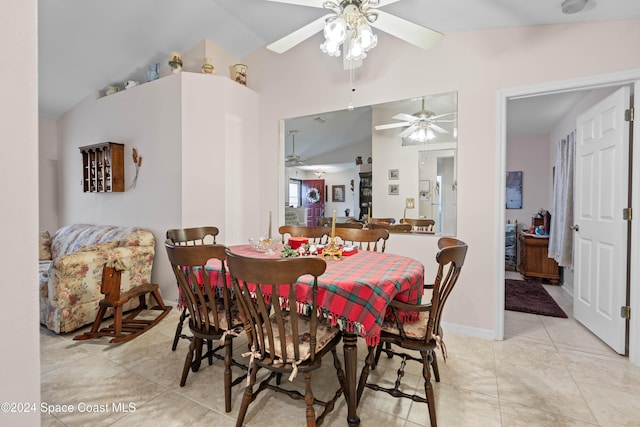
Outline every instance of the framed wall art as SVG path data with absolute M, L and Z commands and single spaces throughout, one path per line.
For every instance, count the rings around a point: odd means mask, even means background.
M 397 184 L 390 184 L 388 188 L 389 191 L 389 195 L 399 195 L 399 185 Z
M 522 183 L 523 171 L 515 171 L 513 172 L 506 172 L 506 209 L 522 209 Z
M 344 202 L 345 200 L 345 186 L 343 185 L 333 185 L 332 188 L 332 202 Z
M 399 180 L 399 169 L 389 169 L 389 180 Z

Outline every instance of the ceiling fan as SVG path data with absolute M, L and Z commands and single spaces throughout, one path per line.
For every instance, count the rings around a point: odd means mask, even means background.
M 289 167 L 298 166 L 302 166 L 306 164 L 301 161 L 301 157 L 295 152 L 295 134 L 299 131 L 295 130 L 290 130 L 289 133 L 292 137 L 292 150 L 291 154 L 287 155 L 285 159 L 285 166 Z
M 330 13 L 321 17 L 284 37 L 268 45 L 267 48 L 277 53 L 283 53 L 317 33 L 324 30 L 326 40 L 321 46 L 322 51 L 332 56 L 340 56 L 340 45 L 344 44 L 346 54 L 344 58 L 356 61 L 362 59 L 366 56 L 365 52 L 376 46 L 378 36 L 374 36 L 369 25 L 412 44 L 425 50 L 431 48 L 442 38 L 443 34 L 428 28 L 413 23 L 378 9 L 401 0 L 268 0 L 268 1 L 306 6 L 327 9 Z
M 375 130 L 383 130 L 395 128 L 406 127 L 399 135 L 402 139 L 408 138 L 417 142 L 423 142 L 435 138 L 434 130 L 442 135 L 450 132 L 435 123 L 454 123 L 456 119 L 442 119 L 451 115 L 455 115 L 455 111 L 437 115 L 433 112 L 425 109 L 425 100 L 423 96 L 421 110 L 413 114 L 401 113 L 395 115 L 391 118 L 403 121 L 401 122 L 379 125 L 375 126 Z

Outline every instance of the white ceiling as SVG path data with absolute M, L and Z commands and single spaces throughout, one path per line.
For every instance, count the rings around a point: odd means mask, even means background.
M 240 58 L 323 15 L 323 9 L 258 0 L 121 0 L 99 1 L 73 0 L 39 0 L 39 76 L 40 114 L 55 119 L 88 95 L 114 82 L 121 82 L 131 79 L 144 80 L 147 64 L 164 63 L 170 50 L 187 51 L 206 37 Z M 402 0 L 388 6 L 383 10 L 444 33 L 463 30 L 584 21 L 627 19 L 640 17 L 640 0 L 590 0 L 584 11 L 573 15 L 561 14 L 561 0 Z

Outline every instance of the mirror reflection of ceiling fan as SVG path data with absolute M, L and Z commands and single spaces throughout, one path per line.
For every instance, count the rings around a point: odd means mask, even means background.
M 403 113 L 396 114 L 392 118 L 398 120 L 402 120 L 401 122 L 379 125 L 375 126 L 375 130 L 383 130 L 395 128 L 406 127 L 399 135 L 400 138 L 407 139 L 417 142 L 426 142 L 436 137 L 434 131 L 444 135 L 450 132 L 436 123 L 453 123 L 457 120 L 451 118 L 445 119 L 445 117 L 456 115 L 455 111 L 437 115 L 433 112 L 425 109 L 425 100 L 423 96 L 421 110 L 413 114 Z
M 295 152 L 295 134 L 299 131 L 295 130 L 290 130 L 289 133 L 292 137 L 292 150 L 291 154 L 287 155 L 285 159 L 285 166 L 289 167 L 298 166 L 302 166 L 306 164 L 302 161 L 300 156 Z
M 351 61 L 358 61 L 366 57 L 366 52 L 377 45 L 377 37 L 370 28 L 374 27 L 393 36 L 426 50 L 432 47 L 442 38 L 443 34 L 428 28 L 413 23 L 378 9 L 402 0 L 268 0 L 268 1 L 328 9 L 330 13 L 321 17 L 284 37 L 268 45 L 267 48 L 277 53 L 282 53 L 290 49 L 319 32 L 324 30 L 325 41 L 321 46 L 322 51 L 331 56 L 340 56 L 340 46 L 344 44 L 345 58 Z

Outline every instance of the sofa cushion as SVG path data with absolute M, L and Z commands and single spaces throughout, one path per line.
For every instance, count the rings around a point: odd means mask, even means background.
M 152 233 L 145 229 L 137 227 L 130 227 L 128 228 L 114 228 L 103 235 L 100 240 L 100 243 L 110 241 L 118 241 L 120 246 L 152 246 L 156 243 Z
M 89 245 L 81 247 L 77 252 L 106 251 L 113 249 L 119 246 L 119 242 L 117 241 L 108 241 L 110 242 L 106 242 L 93 245 Z
M 48 231 L 41 231 L 39 234 L 39 260 L 52 260 L 51 247 L 52 242 L 50 234 Z
M 113 241 L 117 241 L 120 246 L 153 246 L 155 242 L 154 236 L 150 231 L 135 227 L 121 227 L 100 225 L 78 224 L 72 224 L 60 228 L 53 234 L 51 249 L 53 259 L 58 257 L 76 252 L 85 246 Z

